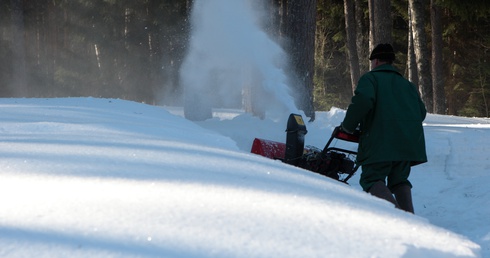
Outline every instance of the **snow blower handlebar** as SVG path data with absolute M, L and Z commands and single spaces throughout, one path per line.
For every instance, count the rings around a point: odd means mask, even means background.
M 323 153 L 325 153 L 329 150 L 334 149 L 336 148 L 333 148 L 329 147 L 333 139 L 339 139 L 345 141 L 357 143 L 359 142 L 360 135 L 361 133 L 359 129 L 355 129 L 354 133 L 349 133 L 343 130 L 341 125 L 336 127 L 335 127 L 330 138 L 327 143 L 324 149 L 323 148 Z M 353 155 L 357 152 L 352 152 Z M 344 150 L 344 151 L 349 152 L 351 151 L 348 151 Z
M 332 134 L 334 137 L 345 141 L 353 142 L 357 143 L 359 142 L 360 134 L 361 134 L 359 129 L 357 129 L 352 133 L 346 132 L 341 125 L 335 128 Z

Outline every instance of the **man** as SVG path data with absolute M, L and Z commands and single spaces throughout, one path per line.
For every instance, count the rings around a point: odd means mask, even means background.
M 426 109 L 415 86 L 401 75 L 392 65 L 395 58 L 394 50 L 390 44 L 379 44 L 372 52 L 370 56 L 372 70 L 368 72 L 361 77 L 340 128 L 347 132 L 353 132 L 359 126 L 361 131 L 361 135 L 358 148 L 357 161 L 362 167 L 360 182 L 363 190 L 373 195 L 391 202 L 397 207 L 408 212 L 414 213 L 411 191 L 412 185 L 408 179 L 412 166 L 422 163 L 427 162 L 424 133 L 422 123 L 426 115 Z

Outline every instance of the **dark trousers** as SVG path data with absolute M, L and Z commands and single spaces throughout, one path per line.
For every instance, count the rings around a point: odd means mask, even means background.
M 373 184 L 379 181 L 385 182 L 391 191 L 397 186 L 401 184 L 406 184 L 412 187 L 412 185 L 408 179 L 410 172 L 411 166 L 409 161 L 392 161 L 390 162 L 382 162 L 362 165 L 362 171 L 360 179 L 360 184 L 364 191 L 369 191 Z

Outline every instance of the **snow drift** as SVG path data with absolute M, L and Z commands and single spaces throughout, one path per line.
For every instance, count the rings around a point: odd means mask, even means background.
M 481 239 L 479 234 L 490 232 L 483 219 L 487 208 L 462 203 L 466 188 L 472 188 L 479 205 L 483 205 L 489 194 L 487 190 L 482 156 L 474 155 L 472 173 L 459 173 L 455 167 L 483 147 L 467 148 L 467 119 L 457 126 L 446 124 L 446 117 L 432 117 L 435 123 L 427 124 L 428 148 L 432 162 L 419 170 L 435 170 L 427 178 L 440 181 L 421 183 L 421 173 L 414 172 L 416 216 L 395 209 L 388 203 L 362 192 L 353 178 L 351 186 L 272 160 L 248 153 L 253 137 L 268 137 L 274 140 L 284 140 L 284 123 L 253 118 L 246 114 L 216 113 L 216 118 L 195 124 L 175 114 L 179 111 L 119 100 L 84 98 L 62 99 L 1 99 L 0 172 L 0 257 L 315 257 L 477 257 L 488 252 L 488 236 Z M 341 110 L 334 109 L 329 112 L 319 113 L 317 121 L 309 126 L 307 144 L 322 145 L 343 114 Z M 446 221 L 431 221 L 431 219 L 450 219 L 461 221 L 458 226 L 476 227 L 469 231 L 471 240 L 454 230 Z M 419 205 L 425 205 L 433 212 L 450 202 L 457 204 L 439 211 L 451 214 L 443 217 L 432 215 Z M 477 184 L 455 184 L 453 179 L 467 176 L 485 181 Z M 488 139 L 488 127 L 482 126 L 475 130 Z M 453 157 L 455 148 L 468 153 L 462 157 Z M 481 253 L 481 244 L 487 245 Z M 434 195 L 444 190 L 446 194 Z M 422 200 L 427 195 L 433 199 Z

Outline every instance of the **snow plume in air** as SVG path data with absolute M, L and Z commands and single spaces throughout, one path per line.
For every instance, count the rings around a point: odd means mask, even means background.
M 241 108 L 253 102 L 253 109 L 272 118 L 281 117 L 292 112 L 298 112 L 287 84 L 287 77 L 284 71 L 287 61 L 286 55 L 282 48 L 268 36 L 260 26 L 260 20 L 257 6 L 259 2 L 247 0 L 195 0 L 191 18 L 192 27 L 189 51 L 180 70 L 181 82 L 186 90 L 186 97 L 193 93 L 199 106 L 216 107 Z

